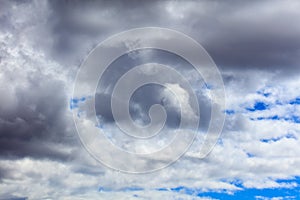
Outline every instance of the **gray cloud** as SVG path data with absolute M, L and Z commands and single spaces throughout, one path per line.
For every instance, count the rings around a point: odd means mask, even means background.
M 49 53 L 65 67 L 78 63 L 92 46 L 111 34 L 130 28 L 155 25 L 173 28 L 186 33 L 199 40 L 212 56 L 221 69 L 228 70 L 260 69 L 267 70 L 282 69 L 281 66 L 285 66 L 286 71 L 297 70 L 299 47 L 299 29 L 296 25 L 298 21 L 297 2 L 292 1 L 293 10 L 280 1 L 265 1 L 261 4 L 257 1 L 246 3 L 234 2 L 230 5 L 217 1 L 191 1 L 183 2 L 179 1 L 151 2 L 144 3 L 129 1 L 117 1 L 113 3 L 105 1 L 51 1 L 45 6 L 51 10 L 46 16 L 47 25 L 35 25 L 37 38 L 31 37 L 32 41 L 39 42 L 39 35 L 51 37 L 46 39 L 53 42 L 51 46 L 46 47 L 47 42 L 40 44 L 46 53 Z M 21 156 L 31 155 L 36 156 L 40 154 L 52 157 L 58 156 L 58 151 L 51 152 L 50 147 L 38 143 L 38 141 L 63 142 L 67 127 L 65 117 L 68 99 L 63 88 L 65 83 L 57 81 L 53 78 L 43 77 L 38 72 L 29 79 L 29 88 L 16 87 L 15 91 L 16 105 L 12 110 L 1 112 L 1 154 L 13 154 Z M 14 21 L 16 17 L 12 14 L 12 4 L 25 7 L 26 3 L 18 1 L 11 4 L 3 2 L 2 13 L 0 17 L 3 31 L 11 32 L 17 36 L 21 35 L 21 28 L 26 27 L 26 22 L 17 25 Z M 100 93 L 100 99 L 96 105 L 98 112 L 109 121 L 113 120 L 109 106 L 105 103 L 109 103 L 110 98 Z M 128 62 L 125 68 L 123 63 L 104 80 L 104 87 L 109 87 L 120 75 L 138 62 Z M 161 100 L 149 98 L 154 96 L 150 90 L 147 95 L 139 100 L 142 108 L 141 112 L 146 113 L 151 102 Z M 158 62 L 165 62 L 169 65 L 173 65 L 178 61 L 169 55 L 158 56 Z M 209 107 L 205 106 L 201 111 L 202 120 L 206 125 L 209 120 Z M 178 118 L 177 113 L 173 111 L 173 125 Z M 49 31 L 48 35 L 40 31 L 41 26 Z M 152 61 L 155 56 L 150 56 L 143 62 Z M 207 99 L 201 97 L 202 104 L 207 105 Z M 0 57 L 8 56 L 3 52 Z M 27 26 L 35 23 L 29 22 Z
M 39 197 L 44 188 L 36 184 L 45 176 L 49 183 L 47 192 L 56 196 L 78 194 L 78 191 L 88 191 L 87 187 L 96 190 L 99 183 L 111 188 L 129 185 L 155 186 L 164 184 L 172 187 L 181 184 L 197 187 L 220 189 L 236 189 L 234 185 L 217 182 L 219 178 L 226 179 L 242 178 L 246 185 L 261 187 L 273 187 L 275 178 L 285 178 L 299 174 L 297 155 L 297 139 L 285 138 L 271 144 L 262 144 L 259 140 L 263 137 L 280 137 L 288 130 L 297 133 L 297 126 L 281 121 L 275 122 L 251 121 L 243 106 L 250 104 L 261 98 L 255 93 L 258 89 L 272 85 L 271 98 L 275 101 L 281 98 L 287 101 L 295 97 L 298 86 L 300 43 L 299 13 L 300 5 L 299 1 L 246 1 L 206 1 L 32 1 L 0 1 L 0 94 L 0 162 L 7 164 L 0 167 L 0 198 L 8 199 L 30 191 Z M 125 30 L 145 26 L 160 26 L 184 32 L 201 43 L 220 67 L 229 96 L 229 108 L 239 112 L 227 118 L 224 136 L 224 144 L 217 145 L 215 152 L 203 162 L 195 155 L 191 153 L 180 162 L 153 178 L 153 174 L 142 177 L 128 177 L 108 170 L 104 172 L 101 167 L 94 165 L 89 166 L 86 156 L 79 147 L 69 108 L 72 84 L 75 77 L 75 70 L 79 68 L 80 63 L 94 46 L 111 35 Z M 181 64 L 178 57 L 161 52 L 140 54 L 136 60 L 118 60 L 107 73 L 98 89 L 96 106 L 97 112 L 108 122 L 113 122 L 110 106 L 110 93 L 115 82 L 123 73 L 134 65 L 153 60 L 180 69 Z M 147 122 L 148 107 L 155 102 L 163 103 L 161 98 L 155 96 L 160 88 L 143 88 L 147 90 L 137 92 L 131 102 L 140 106 L 140 110 L 132 110 L 133 118 Z M 202 84 L 192 83 L 199 94 L 201 117 L 201 127 L 206 128 L 210 118 L 209 98 L 202 93 Z M 175 128 L 178 120 L 178 114 L 174 108 L 169 108 L 170 116 L 167 128 Z M 5 180 L 16 181 L 20 178 L 33 189 L 19 188 L 20 182 L 13 182 L 17 187 L 1 185 Z M 274 155 L 285 155 L 286 151 L 291 155 L 287 160 L 275 159 L 269 164 Z M 182 74 L 190 76 L 190 81 L 194 80 L 193 73 L 187 70 L 181 70 Z M 284 112 L 282 107 L 276 107 L 269 114 Z M 247 151 L 261 157 L 247 158 Z M 262 184 L 257 174 L 261 175 L 266 181 Z M 66 187 L 66 191 L 62 191 L 57 185 Z M 284 81 L 284 85 L 277 86 L 279 81 Z M 83 162 L 78 166 L 72 162 Z M 51 169 L 46 173 L 43 168 Z M 253 113 L 254 118 L 260 115 Z M 281 165 L 287 170 L 283 172 Z M 40 169 L 34 169 L 36 164 Z M 260 166 L 264 166 L 260 172 Z
M 38 73 L 36 74 L 32 74 L 27 87 L 24 88 L 20 85 L 16 86 L 15 91 L 15 97 L 17 101 L 15 107 L 9 111 L 5 110 L 0 114 L 0 154 L 7 156 L 21 156 L 46 157 L 64 159 L 68 157 L 67 153 L 62 152 L 54 147 L 60 143 L 65 143 L 70 140 L 70 131 L 68 130 L 66 117 L 65 113 L 67 108 L 67 103 L 68 101 L 65 95 L 64 87 L 63 83 L 47 76 Z
M 290 70 L 297 70 L 299 63 L 299 53 L 300 40 L 299 36 L 300 30 L 298 25 L 299 13 L 295 10 L 300 8 L 299 4 L 295 3 L 295 9 L 290 10 L 288 5 L 283 2 L 273 1 L 261 3 L 257 2 L 240 6 L 231 12 L 219 14 L 217 25 L 211 30 L 211 34 L 203 44 L 218 64 L 222 67 L 233 67 L 241 70 L 252 68 L 267 70 L 282 69 L 282 66 L 286 66 Z M 201 24 L 197 24 L 197 28 L 201 29 Z
M 191 36 L 200 42 L 207 50 L 221 69 L 233 69 L 242 70 L 254 68 L 265 70 L 280 70 L 282 66 L 286 66 L 287 71 L 293 71 L 298 69 L 299 61 L 299 41 L 300 29 L 298 25 L 299 13 L 298 11 L 300 7 L 299 3 L 295 1 L 284 2 L 280 1 L 259 1 L 245 2 L 231 1 L 231 3 L 218 1 L 165 1 L 161 2 L 155 1 L 148 2 L 116 1 L 109 3 L 106 1 L 77 1 L 73 2 L 63 1 L 51 1 L 50 4 L 53 10 L 52 30 L 55 41 L 53 50 L 54 54 L 66 56 L 75 52 L 83 54 L 94 45 L 112 34 L 135 27 L 154 26 L 159 26 L 176 29 L 185 33 Z
M 101 78 L 98 85 L 96 96 L 96 108 L 97 114 L 101 115 L 102 120 L 110 122 L 114 122 L 111 107 L 111 95 L 116 83 L 120 78 L 123 75 L 129 70 L 136 66 L 147 63 L 158 63 L 173 67 L 181 72 L 185 78 L 189 81 L 192 86 L 196 88 L 196 94 L 199 104 L 201 119 L 200 126 L 202 130 L 206 130 L 210 119 L 210 105 L 211 103 L 208 97 L 203 94 L 203 91 L 207 90 L 203 81 L 200 75 L 191 76 L 191 74 L 198 74 L 195 70 L 187 61 L 180 57 L 169 52 L 158 50 L 147 50 L 135 51 L 134 56 L 128 55 L 122 56 L 110 65 Z M 144 121 L 144 123 L 149 123 L 148 111 L 153 104 L 160 104 L 165 107 L 168 115 L 166 123 L 167 126 L 174 128 L 178 127 L 180 120 L 180 114 L 178 109 L 175 105 L 170 106 L 170 100 L 176 98 L 172 95 L 168 97 L 160 95 L 164 88 L 156 85 L 148 85 L 137 90 L 131 98 L 130 108 L 131 114 L 133 119 L 138 119 Z M 173 78 L 165 74 L 161 75 L 165 77 L 165 81 L 174 82 Z M 135 105 L 139 107 L 139 109 L 134 109 Z
M 46 59 L 40 51 L 43 44 L 36 49 L 38 35 L 43 32 L 40 30 L 43 26 L 43 21 L 28 13 L 30 8 L 40 7 L 42 11 L 44 4 L 17 1 L 15 2 L 2 2 L 0 18 L 4 25 L 0 32 L 1 41 L 0 54 L 1 76 L 0 81 L 2 86 L 0 88 L 1 95 L 0 106 L 0 154 L 1 158 L 13 158 L 13 159 L 26 157 L 45 158 L 65 160 L 70 156 L 66 150 L 71 145 L 76 141 L 70 137 L 74 128 L 69 125 L 71 119 L 68 113 L 68 98 L 66 81 L 61 78 L 63 72 L 55 73 L 59 66 L 52 61 Z M 35 14 L 42 16 L 43 12 Z

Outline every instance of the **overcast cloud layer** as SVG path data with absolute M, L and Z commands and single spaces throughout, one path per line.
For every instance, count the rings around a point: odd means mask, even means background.
M 300 176 L 300 32 L 300 2 L 296 0 L 282 1 L 157 1 L 0 1 L 0 184 L 0 199 L 126 199 L 130 198 L 151 199 L 161 198 L 168 199 L 210 199 L 209 195 L 197 195 L 209 191 L 231 193 L 252 188 L 256 189 L 273 188 L 299 188 L 296 178 Z M 198 41 L 209 53 L 219 68 L 224 81 L 227 96 L 226 121 L 222 135 L 213 151 L 204 160 L 197 157 L 197 145 L 193 146 L 179 161 L 165 169 L 154 173 L 140 175 L 124 174 L 105 167 L 96 162 L 82 147 L 78 138 L 72 116 L 72 89 L 77 70 L 87 55 L 97 44 L 113 34 L 126 30 L 146 26 L 152 26 L 170 28 L 184 33 Z M 111 136 L 117 131 L 109 107 L 109 95 L 115 80 L 125 71 L 137 63 L 156 60 L 162 63 L 172 65 L 179 70 L 187 64 L 176 56 L 163 52 L 144 51 L 136 54 L 122 57 L 112 65 L 96 94 L 96 108 L 98 117 L 105 122 L 106 133 Z M 132 100 L 132 117 L 143 124 L 149 122 L 147 111 L 150 105 L 157 102 L 166 106 L 169 116 L 164 132 L 168 135 L 178 126 L 178 112 L 171 95 L 162 88 L 148 87 L 145 93 L 136 93 Z M 200 101 L 201 119 L 198 142 L 201 142 L 201 134 L 205 132 L 210 118 L 210 98 L 207 86 L 189 70 L 180 70 L 182 74 L 187 75 Z M 115 154 L 115 159 L 121 159 Z

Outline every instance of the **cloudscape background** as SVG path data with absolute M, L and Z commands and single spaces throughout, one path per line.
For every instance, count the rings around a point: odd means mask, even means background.
M 281 1 L 277 0 L 251 1 L 168 1 L 43 1 L 18 0 L 14 1 L 0 1 L 0 178 L 0 199 L 241 199 L 300 199 L 300 25 L 300 2 L 296 0 Z M 97 44 L 113 34 L 133 28 L 146 26 L 165 27 L 185 33 L 203 45 L 218 66 L 224 81 L 226 92 L 226 121 L 221 137 L 213 150 L 206 158 L 200 159 L 192 148 L 178 161 L 164 170 L 142 175 L 121 173 L 105 167 L 94 161 L 81 145 L 76 133 L 71 111 L 75 102 L 71 99 L 73 83 L 79 66 L 87 55 Z M 106 125 L 107 133 L 114 133 L 113 120 L 110 109 L 106 105 L 109 99 L 103 89 L 110 91 L 110 85 L 128 65 L 135 64 L 135 56 L 130 55 L 119 60 L 115 65 L 122 66 L 117 70 L 111 70 L 103 81 L 103 88 L 99 87 L 96 104 L 97 114 Z M 147 124 L 147 110 L 151 103 L 159 101 L 165 96 L 162 88 L 148 88 L 146 95 L 138 92 L 133 99 L 132 110 L 133 118 Z M 204 131 L 209 121 L 209 95 L 204 83 L 193 84 L 194 89 L 199 92 L 199 98 L 201 105 L 201 128 L 198 132 Z M 163 63 L 177 66 L 184 63 L 174 56 L 165 52 L 145 51 L 136 55 L 145 61 L 157 60 Z M 165 103 L 170 114 L 164 131 L 169 134 L 178 124 L 178 114 L 169 97 Z M 182 73 L 188 75 L 190 80 L 194 80 L 193 74 L 183 70 Z M 161 96 L 156 96 L 155 91 L 159 91 Z M 115 159 L 121 159 L 115 154 Z

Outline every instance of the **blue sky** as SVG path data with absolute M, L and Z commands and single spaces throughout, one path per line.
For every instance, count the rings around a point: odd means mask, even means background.
M 218 191 L 202 191 L 200 187 L 200 189 L 181 186 L 176 187 L 172 188 L 161 188 L 151 189 L 161 192 L 171 192 L 175 194 L 178 193 L 188 195 L 195 198 L 199 197 L 215 199 L 237 199 L 256 200 L 261 199 L 265 200 L 270 199 L 300 199 L 300 188 L 299 186 L 300 180 L 299 176 L 289 180 L 277 180 L 277 182 L 291 184 L 294 186 L 287 188 L 270 188 L 266 189 L 244 188 L 241 184 L 236 184 L 241 189 L 234 192 L 230 192 L 222 190 Z M 135 197 L 139 197 L 139 192 L 143 191 L 143 188 L 135 187 L 129 188 L 123 188 L 119 191 L 125 192 L 129 192 Z M 100 187 L 98 191 L 102 193 L 104 192 L 109 193 L 114 191 L 104 188 Z
M 296 186 L 289 188 L 279 188 L 259 189 L 245 188 L 241 185 L 238 186 L 242 189 L 233 193 L 229 193 L 225 191 L 221 191 L 215 192 L 212 191 L 208 192 L 203 192 L 196 189 L 189 188 L 178 186 L 180 187 L 165 189 L 167 188 L 159 188 L 158 190 L 162 191 L 169 190 L 176 192 L 188 194 L 193 196 L 204 197 L 210 197 L 214 199 L 244 199 L 248 200 L 261 199 L 270 199 L 274 198 L 283 199 L 299 199 L 300 197 L 300 189 L 299 185 L 300 181 L 299 177 L 297 177 L 291 180 L 278 180 L 278 182 L 289 183 L 295 183 Z

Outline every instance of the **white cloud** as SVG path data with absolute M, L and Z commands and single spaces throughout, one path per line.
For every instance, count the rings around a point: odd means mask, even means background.
M 300 147 L 300 124 L 287 120 L 251 120 L 259 117 L 280 116 L 289 118 L 293 115 L 299 116 L 300 105 L 289 105 L 289 101 L 300 96 L 300 80 L 297 74 L 287 78 L 277 71 L 265 70 L 248 70 L 244 71 L 233 69 L 223 70 L 224 78 L 229 78 L 226 82 L 227 98 L 227 108 L 234 110 L 234 114 L 228 116 L 225 129 L 219 143 L 209 155 L 204 160 L 197 157 L 197 145 L 201 144 L 202 134 L 188 153 L 177 162 L 161 171 L 149 174 L 139 175 L 124 174 L 109 169 L 97 163 L 74 141 L 75 135 L 74 128 L 69 111 L 64 107 L 59 116 L 64 116 L 56 120 L 68 125 L 64 127 L 61 123 L 58 127 L 66 130 L 69 134 L 72 145 L 64 146 L 60 143 L 56 145 L 43 144 L 41 146 L 52 148 L 65 155 L 70 155 L 70 160 L 51 160 L 39 158 L 0 158 L 0 166 L 6 170 L 0 186 L 0 195 L 27 196 L 31 199 L 47 198 L 52 199 L 122 199 L 134 198 L 134 194 L 143 199 L 148 199 L 162 197 L 166 199 L 182 198 L 186 199 L 195 197 L 169 191 L 155 191 L 158 187 L 169 188 L 183 186 L 196 189 L 200 191 L 220 191 L 225 190 L 229 193 L 234 191 L 244 189 L 234 183 L 238 182 L 247 188 L 290 188 L 298 186 L 295 182 L 283 183 L 276 182 L 277 179 L 290 179 L 300 174 L 300 161 L 299 157 Z M 31 96 L 30 101 L 38 98 L 44 101 L 51 99 L 51 95 L 62 96 L 69 100 L 75 68 L 65 66 L 51 59 L 50 54 L 54 38 L 47 27 L 48 4 L 42 2 L 33 4 L 12 5 L 6 12 L 1 12 L 0 16 L 7 16 L 11 24 L 0 33 L 0 91 L 1 95 L 0 104 L 1 115 L 12 112 L 24 99 L 18 98 L 17 92 Z M 270 21 L 274 13 L 280 16 L 281 11 L 285 13 L 291 9 L 296 16 L 295 9 L 299 4 L 292 1 L 281 10 L 282 3 L 276 1 L 274 10 L 269 11 L 266 5 L 259 9 L 259 13 L 266 14 Z M 185 7 L 174 6 L 172 1 L 166 8 L 172 18 L 184 20 L 190 11 L 198 8 L 189 4 Z M 81 24 L 92 19 L 87 26 L 99 26 L 111 28 L 111 24 L 119 24 L 115 21 L 97 21 L 97 13 L 93 12 L 80 20 L 73 18 Z M 256 23 L 252 16 L 252 10 L 243 9 L 221 20 L 240 22 L 242 16 L 252 23 Z M 270 109 L 253 112 L 248 112 L 245 108 L 253 106 L 256 101 L 263 101 L 270 105 Z M 149 147 L 150 143 L 144 143 L 137 147 L 146 152 L 159 148 L 168 141 Z M 188 101 L 188 95 L 179 85 L 171 84 L 171 88 L 179 93 L 183 101 Z M 0 124 L 4 121 L 9 123 L 26 124 L 26 120 L 16 116 L 12 121 L 1 119 Z M 194 116 L 193 109 L 187 104 L 183 111 L 185 115 Z M 121 191 L 127 187 L 141 187 L 146 191 Z M 97 191 L 100 186 L 112 190 L 102 193 Z M 107 125 L 108 134 L 112 137 L 115 130 Z M 118 145 L 122 145 L 122 136 L 114 138 Z M 267 97 L 256 92 L 262 90 L 271 94 Z M 78 54 L 89 48 L 90 43 L 80 49 Z M 60 87 L 49 88 L 59 82 L 63 89 L 59 90 Z M 276 138 L 277 141 L 264 142 L 260 140 Z M 111 16 L 110 10 L 98 16 Z M 28 107 L 35 112 L 36 107 L 34 103 Z M 115 154 L 113 159 L 120 160 L 125 159 Z M 46 119 L 42 112 L 38 115 L 41 120 Z M 176 21 L 168 26 L 175 26 L 181 24 Z M 172 129 L 165 132 L 169 137 L 172 133 Z M 55 110 L 58 104 L 48 110 Z M 285 137 L 291 133 L 294 137 Z M 50 92 L 50 96 L 42 96 Z M 65 92 L 61 95 L 56 91 Z M 203 10 L 200 15 L 206 15 Z M 38 80 L 32 83 L 33 78 Z M 39 84 L 43 86 L 38 89 Z

